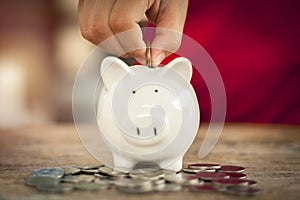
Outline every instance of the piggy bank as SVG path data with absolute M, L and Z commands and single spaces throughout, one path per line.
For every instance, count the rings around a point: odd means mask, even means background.
M 198 131 L 200 116 L 197 98 L 190 82 L 192 74 L 192 65 L 188 59 L 181 57 L 175 59 L 163 67 L 150 68 L 142 65 L 129 66 L 117 57 L 106 57 L 101 64 L 101 74 L 104 85 L 100 94 L 97 107 L 97 120 L 101 136 L 104 142 L 112 153 L 114 167 L 121 169 L 132 169 L 135 164 L 142 162 L 153 162 L 157 164 L 161 167 L 175 171 L 181 170 L 184 155 L 192 143 Z

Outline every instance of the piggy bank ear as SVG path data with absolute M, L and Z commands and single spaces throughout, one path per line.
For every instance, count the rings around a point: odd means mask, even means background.
M 101 64 L 101 74 L 104 84 L 104 86 L 108 89 L 109 89 L 116 83 L 126 74 L 130 72 L 131 70 L 127 64 L 117 57 L 109 56 L 104 59 Z
M 173 60 L 168 64 L 164 67 L 170 68 L 174 70 L 182 76 L 186 81 L 190 82 L 192 75 L 192 67 L 191 62 L 187 59 L 183 57 L 179 57 Z

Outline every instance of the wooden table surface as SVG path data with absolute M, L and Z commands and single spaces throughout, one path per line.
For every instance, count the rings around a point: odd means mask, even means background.
M 198 193 L 186 192 L 163 193 L 135 194 L 127 194 L 119 192 L 115 190 L 85 191 L 75 191 L 61 194 L 53 193 L 39 192 L 34 188 L 24 185 L 24 180 L 32 170 L 42 167 L 53 166 L 65 166 L 94 164 L 98 162 L 85 150 L 78 137 L 73 124 L 61 124 L 55 125 L 45 125 L 26 127 L 20 127 L 12 129 L 0 130 L 0 199 L 70 199 L 74 200 L 79 199 L 121 199 L 165 200 L 170 199 L 174 200 L 185 199 L 245 199 L 246 197 L 228 195 L 220 193 Z M 249 178 L 258 181 L 258 185 L 262 190 L 261 194 L 248 199 L 295 199 L 300 200 L 300 126 L 274 125 L 239 124 L 226 124 L 218 143 L 212 152 L 204 159 L 197 158 L 197 154 L 201 140 L 207 127 L 206 125 L 202 125 L 195 141 L 185 157 L 184 163 L 197 162 L 211 162 L 223 164 L 227 164 L 240 165 L 246 167 L 246 173 Z

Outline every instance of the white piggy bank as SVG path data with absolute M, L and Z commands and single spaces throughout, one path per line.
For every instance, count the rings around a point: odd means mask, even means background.
M 104 85 L 99 98 L 97 110 L 97 119 L 102 139 L 112 152 L 114 168 L 123 169 L 131 169 L 136 163 L 148 161 L 157 163 L 160 167 L 178 171 L 182 168 L 182 162 L 184 154 L 192 143 L 197 133 L 200 118 L 197 98 L 190 82 L 192 74 L 192 67 L 190 62 L 185 58 L 181 57 L 174 60 L 164 67 L 151 68 L 139 65 L 130 67 L 121 60 L 115 57 L 106 57 L 101 64 L 101 74 Z

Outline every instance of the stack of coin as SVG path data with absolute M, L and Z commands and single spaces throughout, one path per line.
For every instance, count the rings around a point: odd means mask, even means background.
M 50 167 L 34 170 L 24 182 L 28 185 L 33 186 L 42 191 L 59 192 L 65 192 L 75 190 L 108 190 L 113 187 L 122 192 L 130 193 L 167 192 L 189 191 L 194 192 L 221 192 L 238 195 L 255 195 L 261 191 L 256 186 L 256 181 L 246 179 L 246 174 L 243 173 L 245 168 L 237 166 L 198 163 L 186 165 L 180 172 L 176 172 L 166 169 L 162 169 L 157 165 L 146 162 L 137 164 L 131 171 L 118 171 L 108 166 L 101 165 L 81 166 L 75 166 L 62 168 L 58 167 Z
M 216 191 L 230 194 L 241 195 L 245 195 L 249 196 L 258 194 L 261 190 L 256 187 L 256 181 L 246 179 L 246 174 L 244 174 L 245 168 L 240 166 L 227 165 L 199 163 L 191 164 L 181 170 L 185 173 L 188 173 L 195 177 L 197 177 L 204 182 L 201 184 L 195 185 L 190 187 L 190 191 L 196 192 L 211 191 L 216 192 Z

